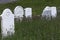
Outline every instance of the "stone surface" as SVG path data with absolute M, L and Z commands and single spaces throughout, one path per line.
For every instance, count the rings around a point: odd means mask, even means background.
M 24 9 L 25 11 L 25 17 L 28 18 L 28 17 L 32 18 L 32 8 L 26 8 Z
M 51 19 L 51 8 L 48 6 L 46 6 L 43 11 L 42 16 L 42 17 L 47 19 Z
M 24 10 L 22 6 L 16 6 L 14 10 L 14 12 L 15 18 L 20 19 L 18 20 L 22 21 L 24 16 L 23 17 L 24 13 Z
M 51 12 L 52 18 L 55 18 L 57 15 L 57 11 L 56 7 L 51 7 Z
M 1 20 L 1 25 L 2 33 L 2 37 L 4 37 L 14 34 L 15 30 L 14 29 L 15 25 L 14 27 L 14 14 L 12 14 L 11 10 L 7 8 L 8 9 L 3 10 L 2 14 L 1 15 L 2 19 Z
M 57 16 L 57 11 L 56 7 L 52 7 L 46 6 L 43 11 L 42 13 L 42 17 L 45 17 L 47 19 L 56 18 Z

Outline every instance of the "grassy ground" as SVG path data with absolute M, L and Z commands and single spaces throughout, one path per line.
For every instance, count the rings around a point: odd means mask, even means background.
M 16 32 L 14 36 L 10 37 L 9 37 L 3 40 L 60 40 L 60 16 L 59 16 L 54 20 L 49 21 L 45 20 L 42 20 L 38 18 L 39 19 L 34 19 L 30 22 L 23 21 L 22 23 L 18 22 L 15 22 L 15 28 Z M 18 5 L 23 6 L 25 9 L 25 7 L 29 7 L 33 8 L 33 15 L 40 15 L 42 13 L 42 9 L 43 10 L 45 6 L 56 6 L 58 10 L 60 7 L 60 0 L 18 0 L 17 2 L 5 4 L 0 4 L 0 13 L 2 13 L 2 11 L 6 8 L 10 8 L 12 11 L 13 13 L 14 8 Z M 1 38 L 1 37 L 0 36 L 0 38 Z

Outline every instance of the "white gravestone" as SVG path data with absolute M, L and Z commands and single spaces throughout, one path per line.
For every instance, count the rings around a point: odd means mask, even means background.
M 43 11 L 42 16 L 42 17 L 50 20 L 51 18 L 51 8 L 48 6 L 46 6 Z
M 2 37 L 7 37 L 5 36 L 13 35 L 15 32 L 14 27 L 15 29 L 14 22 L 14 14 L 12 14 L 11 10 L 7 8 L 8 9 L 3 10 L 3 13 L 1 15 L 2 19 L 1 20 L 1 25 L 2 33 Z
M 32 8 L 27 8 L 23 9 L 25 10 L 25 17 L 28 18 L 32 18 Z
M 47 19 L 56 18 L 57 14 L 57 12 L 56 7 L 52 7 L 46 6 L 44 10 L 43 9 L 42 17 L 45 17 Z
M 21 22 L 23 20 L 24 10 L 22 6 L 16 6 L 14 10 L 14 12 L 15 18 L 20 20 Z
M 57 10 L 56 7 L 51 7 L 51 12 L 52 18 L 56 18 L 57 14 Z

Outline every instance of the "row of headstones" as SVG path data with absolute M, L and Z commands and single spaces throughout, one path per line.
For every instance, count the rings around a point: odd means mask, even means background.
M 22 22 L 22 20 L 24 16 L 23 16 L 24 14 L 27 19 L 28 17 L 32 18 L 32 8 L 25 8 L 24 10 L 22 6 L 17 6 L 14 10 L 14 15 L 12 12 L 9 8 L 7 8 L 4 10 L 3 11 L 1 15 L 0 14 L 1 20 L 1 29 L 2 37 L 6 37 L 10 35 L 12 35 L 16 32 L 15 31 L 14 18 L 20 19 Z
M 32 8 L 27 8 L 23 9 L 23 7 L 19 6 L 17 6 L 14 10 L 14 14 L 16 19 L 18 20 L 18 18 L 21 22 L 25 16 L 26 19 L 27 18 L 32 18 Z
M 55 6 L 51 6 L 53 7 L 46 6 L 43 11 L 42 14 L 42 18 L 48 19 L 49 20 L 53 19 L 57 17 L 57 8 Z
M 15 29 L 14 31 L 15 27 L 14 22 L 14 18 L 20 19 L 20 21 L 22 21 L 24 16 L 23 16 L 24 14 L 27 19 L 28 17 L 32 18 L 32 8 L 27 8 L 23 9 L 23 7 L 19 6 L 18 6 L 14 9 L 14 13 L 13 15 L 12 11 L 8 8 L 4 10 L 3 11 L 1 15 L 1 19 L 2 17 L 1 22 L 1 28 L 2 32 L 1 30 L 2 36 L 3 37 L 7 37 L 5 36 L 11 35 L 15 33 Z M 55 18 L 57 16 L 57 12 L 56 7 L 52 7 L 46 6 L 48 7 L 44 8 L 42 15 L 42 17 L 46 17 L 46 19 L 49 18 L 50 19 L 52 15 L 52 18 Z

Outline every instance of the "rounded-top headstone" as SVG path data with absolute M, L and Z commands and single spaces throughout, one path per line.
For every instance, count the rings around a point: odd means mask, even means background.
M 50 13 L 48 12 L 52 10 L 49 9 L 52 9 L 48 6 L 46 6 L 43 11 L 42 13 L 42 17 L 46 16 L 46 15 Z
M 49 10 L 52 9 L 48 6 L 46 6 L 43 11 Z
M 47 6 L 46 6 L 43 11 L 42 14 L 42 18 L 49 19 L 50 21 L 51 17 L 51 7 Z
M 16 18 L 21 17 L 23 17 L 24 13 L 23 7 L 21 6 L 16 6 L 14 10 L 15 19 Z
M 3 10 L 2 14 L 1 15 L 2 18 L 1 23 L 2 35 L 3 37 L 7 37 L 6 36 L 14 34 L 15 30 L 14 29 L 14 15 L 11 11 L 11 10 L 7 8 L 8 9 Z

